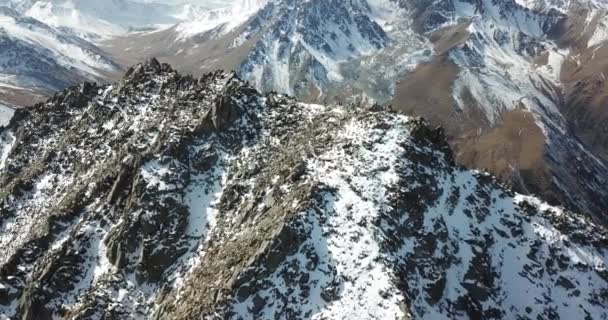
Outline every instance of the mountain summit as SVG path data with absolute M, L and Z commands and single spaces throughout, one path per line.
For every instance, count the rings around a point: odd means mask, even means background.
M 88 83 L 62 91 L 47 102 L 17 111 L 0 134 L 0 303 L 0 317 L 28 319 L 139 319 L 239 319 L 258 318 L 337 319 L 532 319 L 549 318 L 598 319 L 607 318 L 608 289 L 608 231 L 587 218 L 510 191 L 489 174 L 456 166 L 442 129 L 433 129 L 424 121 L 372 107 L 302 104 L 287 96 L 274 93 L 262 95 L 232 73 L 214 72 L 197 79 L 179 74 L 168 65 L 152 60 L 131 68 L 120 82 L 101 86 Z

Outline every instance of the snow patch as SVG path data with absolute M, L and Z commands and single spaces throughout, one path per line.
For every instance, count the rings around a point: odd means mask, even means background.
M 0 102 L 0 129 L 9 125 L 11 119 L 13 118 L 15 111 L 13 108 L 3 105 Z
M 232 31 L 245 22 L 267 4 L 269 0 L 241 0 L 227 8 L 217 9 L 205 12 L 189 21 L 183 22 L 178 25 L 176 29 L 179 35 L 179 40 L 183 40 L 202 33 L 218 28 L 219 30 L 218 35 L 223 35 Z

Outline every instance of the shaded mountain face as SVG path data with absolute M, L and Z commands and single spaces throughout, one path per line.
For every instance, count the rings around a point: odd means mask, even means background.
M 86 80 L 92 81 L 105 79 L 109 74 L 119 71 L 120 67 L 106 56 L 104 52 L 91 43 L 69 33 L 49 26 L 8 7 L 0 7 L 0 102 L 22 106 L 28 105 L 41 99 L 52 92 Z
M 176 65 L 178 70 L 198 74 L 217 69 L 232 69 L 260 90 L 287 93 L 309 102 L 352 102 L 357 104 L 390 103 L 395 110 L 424 117 L 433 123 L 443 125 L 458 162 L 475 168 L 486 168 L 521 192 L 539 194 L 554 204 L 562 204 L 606 221 L 605 210 L 608 206 L 608 172 L 605 134 L 607 111 L 604 104 L 603 75 L 605 63 L 606 7 L 602 1 L 528 1 L 456 0 L 424 1 L 374 0 L 342 1 L 320 0 L 304 1 L 272 0 L 239 25 L 222 23 L 202 33 L 187 33 L 185 24 L 162 31 L 111 40 L 103 45 L 119 62 L 132 63 L 146 57 L 157 56 Z
M 97 319 L 120 318 L 191 319 L 199 316 L 222 319 L 274 318 L 469 319 L 605 318 L 608 299 L 608 231 L 585 217 L 512 192 L 487 173 L 457 167 L 442 130 L 429 127 L 424 121 L 379 109 L 305 104 L 278 93 L 262 95 L 233 74 L 215 72 L 198 79 L 178 74 L 167 65 L 153 60 L 131 68 L 119 83 L 101 86 L 88 83 L 62 91 L 45 103 L 16 111 L 0 134 L 0 313 L 6 318 L 41 319 Z

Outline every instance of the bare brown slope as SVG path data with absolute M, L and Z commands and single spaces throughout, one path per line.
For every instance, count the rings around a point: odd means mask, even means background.
M 457 108 L 452 95 L 452 87 L 460 72 L 459 67 L 450 60 L 447 54 L 449 50 L 464 43 L 469 38 L 469 34 L 466 30 L 470 23 L 468 20 L 458 25 L 447 27 L 428 35 L 430 40 L 434 43 L 437 54 L 430 62 L 419 65 L 396 84 L 394 97 L 392 103 L 398 111 L 413 115 L 425 117 L 434 123 L 442 124 L 451 138 L 460 136 L 469 129 L 474 129 L 486 127 L 486 120 L 476 107 L 464 111 Z
M 608 85 L 606 75 L 608 75 L 608 45 L 605 43 L 598 46 L 579 50 L 572 54 L 569 61 L 562 68 L 562 80 L 565 92 L 565 103 L 561 106 L 561 110 L 579 137 L 588 145 L 606 159 L 608 159 Z
M 52 93 L 48 91 L 43 89 L 34 90 L 15 88 L 8 88 L 0 86 L 0 104 L 2 102 L 17 106 L 29 106 L 46 100 Z
M 469 31 L 467 30 L 471 23 L 471 20 L 464 20 L 460 23 L 453 26 L 448 26 L 435 32 L 432 32 L 429 36 L 429 40 L 434 43 L 434 48 L 438 55 L 442 55 L 446 53 L 451 49 L 458 46 L 463 45 L 469 39 L 470 35 Z
M 393 106 L 398 110 L 413 115 L 422 116 L 436 123 L 446 124 L 446 130 L 453 134 L 460 131 L 460 124 L 449 121 L 457 116 L 457 111 L 455 108 L 455 102 L 452 97 L 451 92 L 452 85 L 459 73 L 459 68 L 444 55 L 435 58 L 430 63 L 423 63 L 416 67 L 414 71 L 398 82 L 396 86 L 393 102 Z
M 397 84 L 392 105 L 397 111 L 424 117 L 432 123 L 444 126 L 459 163 L 469 167 L 487 169 L 504 181 L 512 185 L 521 192 L 542 194 L 545 198 L 555 203 L 558 198 L 550 182 L 550 175 L 544 158 L 545 148 L 545 136 L 534 120 L 532 114 L 523 110 L 516 110 L 504 113 L 500 119 L 493 125 L 486 118 L 478 104 L 465 89 L 461 98 L 469 103 L 465 111 L 458 108 L 452 94 L 453 84 L 461 70 L 448 58 L 447 53 L 450 49 L 460 45 L 468 39 L 467 27 L 469 23 L 465 21 L 459 25 L 446 28 L 429 35 L 438 54 L 431 62 L 419 65 L 414 71 L 407 75 Z
M 235 30 L 225 36 L 213 38 L 206 34 L 196 37 L 180 40 L 175 27 L 157 32 L 133 34 L 108 40 L 100 45 L 102 49 L 109 53 L 113 58 L 124 66 L 129 66 L 146 60 L 151 57 L 155 57 L 174 66 L 180 72 L 197 76 L 216 70 L 236 70 L 259 38 L 253 36 L 240 45 L 235 47 L 231 45 L 242 32 L 244 27 Z
M 400 82 L 393 104 L 395 109 L 404 113 L 423 116 L 433 123 L 443 125 L 456 152 L 456 158 L 459 163 L 470 167 L 487 169 L 506 182 L 514 186 L 518 191 L 541 194 L 548 199 L 556 199 L 544 161 L 545 139 L 543 132 L 536 124 L 531 114 L 521 109 L 505 113 L 495 126 L 490 126 L 474 99 L 463 97 L 471 103 L 467 110 L 458 110 L 451 94 L 451 86 L 458 73 L 458 67 L 445 58 L 438 58 L 433 62 L 419 66 L 414 72 Z
M 504 181 L 508 182 L 522 191 L 527 193 L 542 194 L 548 200 L 557 203 L 559 198 L 552 189 L 550 174 L 544 161 L 545 145 L 545 136 L 534 120 L 534 116 L 529 112 L 522 110 L 514 110 L 504 114 L 497 126 L 478 136 L 467 136 L 457 142 L 459 161 L 464 164 L 474 164 L 478 168 L 486 168 L 495 174 Z
M 561 79 L 564 95 L 563 103 L 559 104 L 560 110 L 577 136 L 584 144 L 603 158 L 608 159 L 608 90 L 605 81 L 605 75 L 608 71 L 608 48 L 605 43 L 591 47 L 588 46 L 589 41 L 599 26 L 601 21 L 608 13 L 604 11 L 591 12 L 588 8 L 581 7 L 572 9 L 549 34 L 560 46 L 570 48 L 569 58 L 563 63 L 561 71 Z

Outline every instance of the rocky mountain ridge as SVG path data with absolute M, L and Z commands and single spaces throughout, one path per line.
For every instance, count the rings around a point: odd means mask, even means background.
M 603 1 L 527 1 L 461 0 L 419 1 L 375 0 L 343 1 L 319 0 L 305 1 L 278 0 L 269 2 L 239 25 L 221 24 L 204 32 L 187 36 L 177 27 L 141 35 L 114 39 L 103 45 L 119 61 L 133 64 L 143 57 L 156 56 L 189 73 L 200 74 L 216 69 L 233 70 L 260 90 L 292 94 L 304 101 L 318 103 L 392 104 L 395 109 L 409 115 L 421 116 L 444 127 L 459 163 L 476 168 L 486 168 L 522 193 L 537 194 L 554 204 L 560 204 L 581 212 L 587 212 L 604 223 L 608 196 L 608 160 L 605 138 L 606 119 L 604 73 L 608 70 L 606 45 L 606 7 Z
M 153 59 L 130 69 L 124 79 L 112 85 L 85 84 L 59 92 L 46 103 L 17 111 L 7 127 L 0 130 L 0 247 L 0 318 L 43 319 L 97 319 L 120 318 L 190 319 L 197 316 L 214 319 L 281 318 L 314 319 L 333 318 L 400 319 L 605 318 L 608 299 L 608 230 L 587 218 L 510 191 L 489 174 L 457 167 L 442 130 L 430 128 L 426 122 L 377 108 L 303 104 L 276 92 L 263 95 L 231 73 L 215 72 L 198 79 L 181 75 L 168 66 Z

